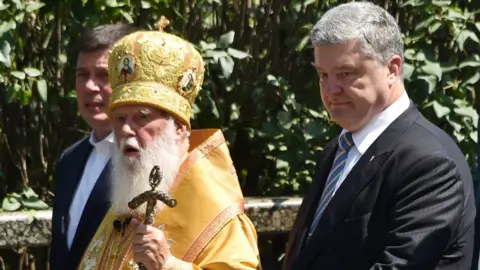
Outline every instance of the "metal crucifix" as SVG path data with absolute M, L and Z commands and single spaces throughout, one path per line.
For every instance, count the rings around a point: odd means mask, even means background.
M 158 200 L 164 203 L 168 206 L 172 208 L 176 206 L 177 202 L 176 200 L 166 193 L 161 191 L 155 190 L 161 182 L 162 178 L 162 174 L 158 166 L 154 166 L 151 171 L 149 179 L 151 190 L 146 191 L 142 193 L 134 198 L 128 203 L 128 207 L 133 210 L 134 210 L 144 203 L 148 203 L 147 204 L 144 222 L 145 225 L 150 225 L 154 224 L 155 218 L 155 207 Z M 145 266 L 142 264 L 138 264 L 140 270 L 146 270 Z
M 172 208 L 176 206 L 177 201 L 165 192 L 156 190 L 161 182 L 162 178 L 162 174 L 158 166 L 154 166 L 151 171 L 149 181 L 151 189 L 142 193 L 134 198 L 128 203 L 128 207 L 133 210 L 134 210 L 144 203 L 147 203 L 144 224 L 147 225 L 152 225 L 155 219 L 154 217 L 155 213 L 154 212 L 157 201 L 160 201 L 164 203 L 168 206 Z

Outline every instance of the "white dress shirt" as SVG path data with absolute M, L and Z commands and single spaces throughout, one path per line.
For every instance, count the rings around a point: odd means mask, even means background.
M 410 104 L 410 99 L 405 91 L 401 96 L 401 97 L 375 117 L 362 128 L 356 132 L 352 133 L 352 137 L 355 145 L 349 150 L 348 156 L 342 173 L 336 184 L 334 192 L 335 193 L 343 182 L 348 174 L 362 156 L 380 135 L 386 130 L 388 126 L 398 118 L 401 114 L 407 110 Z M 347 130 L 342 130 L 341 134 L 343 134 Z
M 88 199 L 98 179 L 111 157 L 113 152 L 114 142 L 113 133 L 109 134 L 106 138 L 99 142 L 96 142 L 92 131 L 89 141 L 93 148 L 90 154 L 84 169 L 83 174 L 75 193 L 69 211 L 69 222 L 67 234 L 67 243 L 70 249 L 79 223 L 79 222 Z

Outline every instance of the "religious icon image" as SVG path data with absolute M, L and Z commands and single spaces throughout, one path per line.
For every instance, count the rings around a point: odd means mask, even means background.
M 134 68 L 135 64 L 134 59 L 130 56 L 124 56 L 122 60 L 120 62 L 120 74 L 124 79 L 126 82 L 134 73 Z
M 185 72 L 180 82 L 181 89 L 185 92 L 186 92 L 190 91 L 193 87 L 195 83 L 195 74 L 193 70 L 191 69 L 190 69 L 186 72 Z

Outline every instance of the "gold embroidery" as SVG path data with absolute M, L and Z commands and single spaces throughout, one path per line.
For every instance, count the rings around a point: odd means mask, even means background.
M 182 259 L 184 261 L 189 262 L 193 262 L 200 253 L 216 234 L 233 218 L 244 211 L 244 201 L 237 203 L 230 206 L 225 209 L 209 224 L 207 226 L 196 240 L 190 247 Z
M 86 257 L 85 262 L 83 266 L 83 270 L 88 270 L 95 269 L 95 268 L 97 264 L 97 255 L 99 251 L 103 248 L 105 239 L 105 231 L 104 231 L 99 235 L 98 239 L 94 240 L 93 243 L 89 249 L 87 254 Z
M 197 97 L 204 79 L 204 62 L 199 52 L 187 41 L 177 36 L 160 31 L 139 31 L 123 38 L 112 47 L 109 63 L 109 78 L 113 90 L 110 108 L 110 112 L 120 104 L 148 104 L 164 110 L 172 114 L 187 124 L 190 129 L 191 106 Z

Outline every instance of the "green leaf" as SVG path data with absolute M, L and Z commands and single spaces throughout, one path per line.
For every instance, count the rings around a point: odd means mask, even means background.
M 306 46 L 310 40 L 310 36 L 309 35 L 305 35 L 307 36 L 304 36 L 297 46 L 296 49 L 297 52 L 301 52 Z
M 480 60 L 473 58 L 471 58 L 459 64 L 459 68 L 462 69 L 466 67 L 479 67 L 480 65 Z
M 9 4 L 5 4 L 2 2 L 4 1 L 0 2 L 0 11 L 6 10 L 10 5 Z
M 8 22 L 4 22 L 0 24 L 0 36 L 1 36 L 6 32 L 16 28 L 16 24 L 15 21 L 10 21 Z
M 39 70 L 35 68 L 25 68 L 24 71 L 29 77 L 37 77 L 43 74 L 42 73 L 40 70 Z
M 228 54 L 234 58 L 239 59 L 243 59 L 248 57 L 252 57 L 248 53 L 231 48 L 228 48 L 227 50 Z
M 134 21 L 130 14 L 129 14 L 122 10 L 120 10 L 120 12 L 127 21 L 132 24 L 133 22 L 134 24 Z
M 211 50 L 213 50 L 217 48 L 216 43 L 207 43 L 204 41 L 200 41 L 200 43 L 199 43 L 202 50 L 206 51 Z
M 76 91 L 74 90 L 72 90 L 68 92 L 66 96 L 67 98 L 71 98 L 76 99 L 77 97 Z
M 11 212 L 15 211 L 21 208 L 22 205 L 21 204 L 17 199 L 11 196 L 7 195 L 8 196 L 4 198 L 2 202 L 2 209 L 6 211 Z
M 216 63 L 222 57 L 226 57 L 230 56 L 225 51 L 211 50 L 210 50 L 208 52 L 207 50 L 204 56 L 207 58 L 213 58 L 215 61 Z
M 12 70 L 11 75 L 21 80 L 24 80 L 26 77 L 25 73 L 21 71 L 13 71 Z
M 40 98 L 43 100 L 41 101 L 47 102 L 47 84 L 45 80 L 43 79 L 39 80 L 38 79 L 36 83 L 38 94 L 39 92 Z
M 440 81 L 442 77 L 442 70 L 440 64 L 435 62 L 426 62 L 426 64 L 421 67 L 421 70 L 427 74 L 436 76 Z
M 462 88 L 467 85 L 475 85 L 480 79 L 480 72 L 476 72 L 473 76 L 466 80 L 461 82 L 459 86 L 461 88 Z
M 444 106 L 437 101 L 433 101 L 433 108 L 437 117 L 439 118 L 443 118 L 442 117 L 449 114 L 451 110 L 448 107 Z
M 40 210 L 44 210 L 49 208 L 48 205 L 37 197 L 33 197 L 26 199 L 27 198 L 22 198 L 21 202 L 24 207 L 30 209 Z
M 432 24 L 433 25 L 428 26 L 428 32 L 431 34 L 435 33 L 440 27 L 442 24 L 443 23 L 437 21 Z
M 105 3 L 108 7 L 117 7 L 118 5 L 117 1 L 115 0 L 106 0 Z
M 3 56 L 3 62 L 1 59 L 0 62 L 2 62 L 6 68 L 11 68 L 11 66 L 12 64 L 10 52 L 11 54 L 11 48 L 10 43 L 6 40 L 4 40 L 0 48 L 0 55 Z
M 147 9 L 151 8 L 151 4 L 147 1 L 141 1 L 141 5 L 142 9 Z
M 457 20 L 462 21 L 464 21 L 468 19 L 469 18 L 460 12 L 462 11 L 457 11 L 452 8 L 450 9 L 448 9 L 448 15 L 447 15 L 449 19 Z
M 415 50 L 411 48 L 409 48 L 404 51 L 404 55 L 405 59 L 412 60 L 416 60 L 416 55 L 415 57 L 416 53 Z
M 39 9 L 43 7 L 44 5 L 45 7 L 45 3 L 37 2 L 30 2 L 26 4 L 26 10 L 29 14 L 30 13 Z
M 451 0 L 432 0 L 432 2 L 431 2 L 433 5 L 442 7 L 445 6 L 449 6 L 451 4 Z
M 423 76 L 418 76 L 418 79 L 421 80 L 422 80 L 427 83 L 428 89 L 427 88 L 428 94 L 429 94 L 433 93 L 436 87 L 437 83 L 437 78 L 434 76 L 427 76 L 421 75 Z
M 67 62 L 67 56 L 64 54 L 60 54 L 59 56 L 59 60 L 61 64 L 66 64 Z
M 403 68 L 403 76 L 405 80 L 410 81 L 414 70 L 414 66 L 407 63 L 404 63 Z
M 232 58 L 229 56 L 225 56 L 227 57 L 223 57 L 219 58 L 219 62 L 222 69 L 223 75 L 224 77 L 228 79 L 232 73 L 233 71 L 234 66 L 234 62 Z
M 480 42 L 476 34 L 473 32 L 467 29 L 466 29 L 462 31 L 461 31 L 459 35 L 456 40 L 456 41 L 458 44 L 460 50 L 463 51 L 464 51 L 464 44 L 467 39 L 469 39 L 469 38 L 477 43 L 480 43 Z
M 217 47 L 225 49 L 229 47 L 233 42 L 234 40 L 235 33 L 234 31 L 230 31 L 225 34 L 222 35 L 219 39 L 217 45 Z

